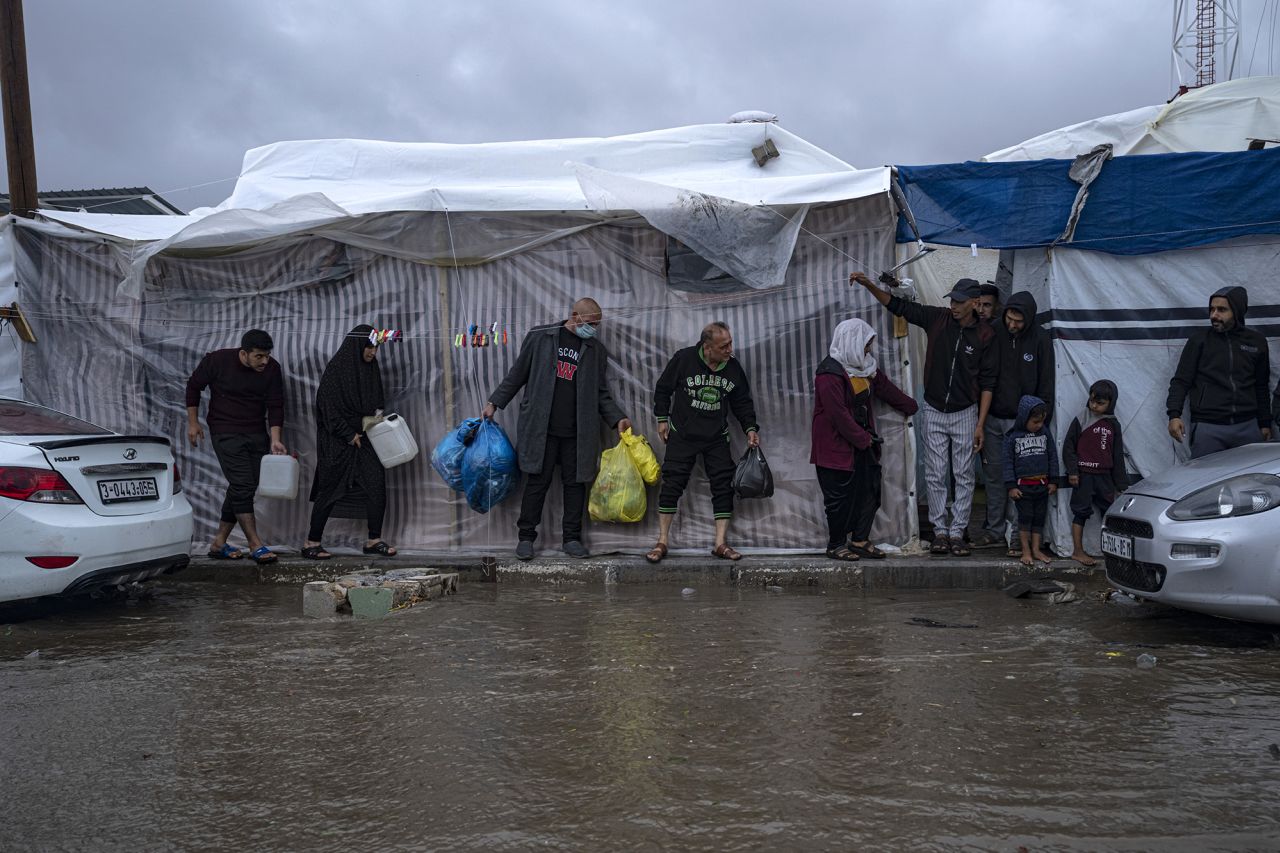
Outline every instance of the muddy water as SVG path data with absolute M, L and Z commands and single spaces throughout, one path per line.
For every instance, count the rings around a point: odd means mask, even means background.
M 1017 602 L 996 593 L 915 593 L 875 598 L 706 587 L 688 598 L 672 587 L 568 588 L 464 587 L 461 595 L 377 622 L 304 620 L 296 587 L 239 587 L 179 585 L 150 602 L 4 614 L 0 635 L 0 787 L 4 804 L 0 846 L 6 850 L 567 849 L 586 850 L 997 849 L 1274 849 L 1280 845 L 1280 762 L 1267 748 L 1280 740 L 1280 654 L 1270 631 L 1190 616 L 1138 621 L 1096 601 L 1069 607 Z M 1143 651 L 1160 659 L 1151 671 L 1134 666 Z

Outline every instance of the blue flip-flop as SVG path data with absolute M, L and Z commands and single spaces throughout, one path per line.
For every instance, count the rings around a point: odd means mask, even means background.
M 277 561 L 277 556 L 268 547 L 264 545 L 252 551 L 251 556 L 257 564 L 269 564 Z
M 244 551 L 229 544 L 225 543 L 220 549 L 210 550 L 207 555 L 210 558 L 220 560 L 231 560 L 242 559 L 245 555 Z

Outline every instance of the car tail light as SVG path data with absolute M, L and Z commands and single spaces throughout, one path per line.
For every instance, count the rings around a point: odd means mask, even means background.
M 180 472 L 178 464 L 175 458 L 173 466 L 173 493 L 176 494 L 182 492 L 182 484 Z
M 27 556 L 27 561 L 42 569 L 59 569 L 68 567 L 79 558 L 75 556 Z
M 61 474 L 53 470 L 27 467 L 0 466 L 0 496 L 23 501 L 60 504 L 81 504 L 83 501 Z

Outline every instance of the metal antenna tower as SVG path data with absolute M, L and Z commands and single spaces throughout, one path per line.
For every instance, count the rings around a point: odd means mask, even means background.
M 1240 0 L 1174 0 L 1172 58 L 1179 85 L 1179 93 L 1233 78 L 1239 51 L 1240 23 Z M 1226 72 L 1219 75 L 1219 67 Z

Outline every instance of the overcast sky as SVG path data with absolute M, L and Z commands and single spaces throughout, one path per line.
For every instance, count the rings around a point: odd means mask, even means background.
M 763 109 L 779 114 L 782 126 L 858 167 L 967 160 L 1065 124 L 1168 100 L 1176 85 L 1169 59 L 1173 0 L 807 2 L 777 0 L 600 2 L 392 0 L 286 2 L 282 0 L 25 0 L 26 31 L 39 182 L 42 190 L 149 185 L 185 211 L 229 196 L 245 150 L 279 140 L 346 137 L 406 141 L 471 142 L 618 134 L 723 120 L 740 109 Z M 1252 49 L 1261 0 L 1245 0 L 1242 63 L 1257 73 L 1280 70 L 1268 31 Z

